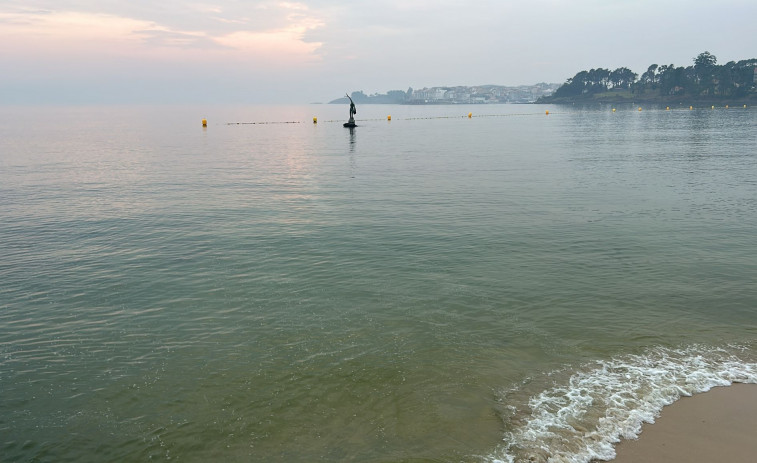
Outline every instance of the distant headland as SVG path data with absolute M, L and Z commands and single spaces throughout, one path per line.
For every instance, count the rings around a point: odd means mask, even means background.
M 396 104 L 419 105 L 452 104 L 533 103 L 539 99 L 552 93 L 561 85 L 559 84 L 538 83 L 533 85 L 513 86 L 487 85 L 474 86 L 434 87 L 415 90 L 411 87 L 407 91 L 397 90 L 392 90 L 384 94 L 367 95 L 362 91 L 353 92 L 350 96 L 356 104 Z M 350 104 L 347 96 L 330 101 L 330 104 Z
M 744 103 L 757 101 L 757 59 L 753 58 L 736 62 L 731 61 L 724 65 L 717 65 L 717 57 L 706 51 L 693 58 L 693 64 L 688 67 L 652 64 L 641 76 L 624 67 L 613 70 L 599 68 L 578 72 L 574 77 L 570 78 L 553 93 L 539 98 L 535 103 L 565 104 L 575 104 L 606 103 L 610 104 L 625 103 L 691 104 L 698 103 Z
M 405 104 L 410 105 L 528 103 L 545 104 L 584 104 L 605 103 L 609 104 L 636 103 L 667 104 L 702 104 L 757 103 L 757 58 L 729 62 L 718 66 L 716 56 L 706 51 L 693 58 L 693 64 L 688 67 L 652 64 L 640 76 L 625 66 L 612 70 L 600 68 L 581 71 L 563 84 L 547 83 L 516 86 L 487 85 L 471 86 L 439 86 L 415 90 L 411 87 L 407 91 L 391 90 L 384 94 L 367 95 L 362 91 L 353 92 L 350 96 L 356 104 Z M 332 104 L 350 104 L 347 96 L 328 102 Z

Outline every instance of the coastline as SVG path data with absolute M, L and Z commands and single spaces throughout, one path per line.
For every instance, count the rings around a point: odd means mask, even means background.
M 717 461 L 747 462 L 752 460 L 757 452 L 757 442 L 754 435 L 757 424 L 757 384 L 735 383 L 727 387 L 715 387 L 707 392 L 688 397 L 684 397 L 663 409 L 660 416 L 654 424 L 645 423 L 638 439 L 621 441 L 616 447 L 616 457 L 612 463 L 669 462 L 707 463 Z
M 739 97 L 722 96 L 708 97 L 686 95 L 668 96 L 658 96 L 647 94 L 632 94 L 628 93 L 618 94 L 608 92 L 603 93 L 572 97 L 558 97 L 550 96 L 538 99 L 534 104 L 575 105 L 610 104 L 645 104 L 679 106 L 709 107 L 713 105 L 717 107 L 728 105 L 736 108 L 745 104 L 749 107 L 754 105 L 757 100 L 755 93 Z

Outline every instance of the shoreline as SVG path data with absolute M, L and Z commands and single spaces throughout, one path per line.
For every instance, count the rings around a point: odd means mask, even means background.
M 735 109 L 745 104 L 749 107 L 755 104 L 757 100 L 754 95 L 749 95 L 742 97 L 716 97 L 710 98 L 678 96 L 670 97 L 653 97 L 641 95 L 636 95 L 632 97 L 608 95 L 604 97 L 568 97 L 552 98 L 548 97 L 535 101 L 534 104 L 571 105 L 583 105 L 610 104 L 615 105 L 628 104 L 632 105 L 637 104 L 647 104 L 665 106 L 682 106 L 686 107 L 691 106 L 697 107 L 722 106 L 729 105 Z
M 631 440 L 623 440 L 615 446 L 616 458 L 610 461 L 614 463 L 654 462 L 691 463 L 707 463 L 715 461 L 725 461 L 742 462 L 752 461 L 757 451 L 757 441 L 754 436 L 757 425 L 757 384 L 735 383 L 730 386 L 716 387 L 707 392 L 688 397 L 683 397 L 672 404 L 664 408 L 654 424 L 645 423 L 638 438 Z

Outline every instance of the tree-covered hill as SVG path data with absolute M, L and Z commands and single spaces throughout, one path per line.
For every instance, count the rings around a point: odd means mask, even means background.
M 681 102 L 716 101 L 720 102 L 757 100 L 757 59 L 750 59 L 718 65 L 716 56 L 706 51 L 693 58 L 693 64 L 687 67 L 651 64 L 641 76 L 624 67 L 612 71 L 600 68 L 579 72 L 549 96 L 539 99 L 536 103 L 609 102 Z

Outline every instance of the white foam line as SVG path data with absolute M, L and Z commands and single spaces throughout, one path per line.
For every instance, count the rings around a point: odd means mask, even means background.
M 637 437 L 644 422 L 653 423 L 664 406 L 672 403 L 681 397 L 707 391 L 713 387 L 729 385 L 735 382 L 757 383 L 757 364 L 746 362 L 737 356 L 737 351 L 749 349 L 735 347 L 717 348 L 702 346 L 692 346 L 683 349 L 655 348 L 641 355 L 628 355 L 592 364 L 575 373 L 562 385 L 558 385 L 532 396 L 528 402 L 529 414 L 505 434 L 503 445 L 491 455 L 484 457 L 485 461 L 496 463 L 542 462 L 549 463 L 587 463 L 593 460 L 609 460 L 615 457 L 614 442 Z

